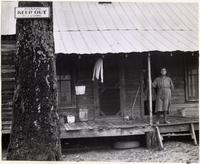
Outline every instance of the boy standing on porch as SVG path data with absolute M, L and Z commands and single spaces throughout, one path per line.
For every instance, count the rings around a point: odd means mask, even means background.
M 169 123 L 169 121 L 167 121 L 167 114 L 169 111 L 170 106 L 171 102 L 171 91 L 175 90 L 174 89 L 174 86 L 172 81 L 170 77 L 166 76 L 167 72 L 166 68 L 162 68 L 161 71 L 161 76 L 156 78 L 152 84 L 153 88 L 157 89 L 156 98 L 156 110 L 158 118 L 157 124 L 159 124 L 160 118 L 162 113 L 164 116 L 164 123 Z

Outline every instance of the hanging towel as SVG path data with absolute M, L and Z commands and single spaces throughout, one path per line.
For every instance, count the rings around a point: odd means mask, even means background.
M 95 79 L 95 77 L 98 81 L 101 77 L 101 81 L 103 84 L 103 59 L 101 58 L 99 58 L 96 62 L 94 67 L 92 80 L 94 81 Z

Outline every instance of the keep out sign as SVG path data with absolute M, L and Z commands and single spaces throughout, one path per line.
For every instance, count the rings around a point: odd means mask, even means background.
M 16 7 L 15 10 L 15 18 L 49 18 L 50 16 L 50 8 L 48 7 Z

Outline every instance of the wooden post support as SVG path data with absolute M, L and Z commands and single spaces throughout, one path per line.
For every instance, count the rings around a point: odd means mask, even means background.
M 125 86 L 125 79 L 124 68 L 125 70 L 124 65 L 125 61 L 123 60 L 125 60 L 123 56 L 120 58 L 119 65 L 120 63 L 120 76 L 119 74 L 120 78 L 120 106 L 123 118 L 124 118 L 124 117 L 126 114 L 126 101 Z
M 99 109 L 99 95 L 98 82 L 96 81 L 93 82 L 93 86 L 94 100 L 94 108 L 95 106 L 94 119 L 95 119 L 99 117 L 100 110 Z
M 152 86 L 151 71 L 151 63 L 150 59 L 151 61 L 150 54 L 149 52 L 148 54 L 148 79 L 149 93 L 149 112 L 150 116 L 149 114 L 150 118 L 150 125 L 154 124 L 153 123 L 152 108 Z
M 190 126 L 192 138 L 194 141 L 194 145 L 197 145 L 197 141 L 196 137 L 193 123 L 191 123 Z
M 163 142 L 162 141 L 163 139 L 160 133 L 160 131 L 158 127 L 159 126 L 154 127 L 156 128 L 157 137 L 160 151 L 161 149 L 162 151 L 164 147 L 163 146 Z
M 150 149 L 158 147 L 158 144 L 156 132 L 154 129 L 153 131 L 149 131 L 145 133 L 146 141 L 146 146 L 149 150 Z
M 144 118 L 145 113 L 144 112 L 144 92 L 143 88 L 144 84 L 143 79 L 144 81 L 144 74 L 142 69 L 142 72 L 140 74 L 140 105 L 141 103 L 140 108 L 140 114 L 141 118 Z

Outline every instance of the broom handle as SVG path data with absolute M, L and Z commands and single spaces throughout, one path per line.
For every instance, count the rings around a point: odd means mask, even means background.
M 135 105 L 137 98 L 139 92 L 140 86 L 139 86 L 136 93 L 133 104 L 132 103 L 131 113 L 132 119 L 133 117 L 133 109 Z

